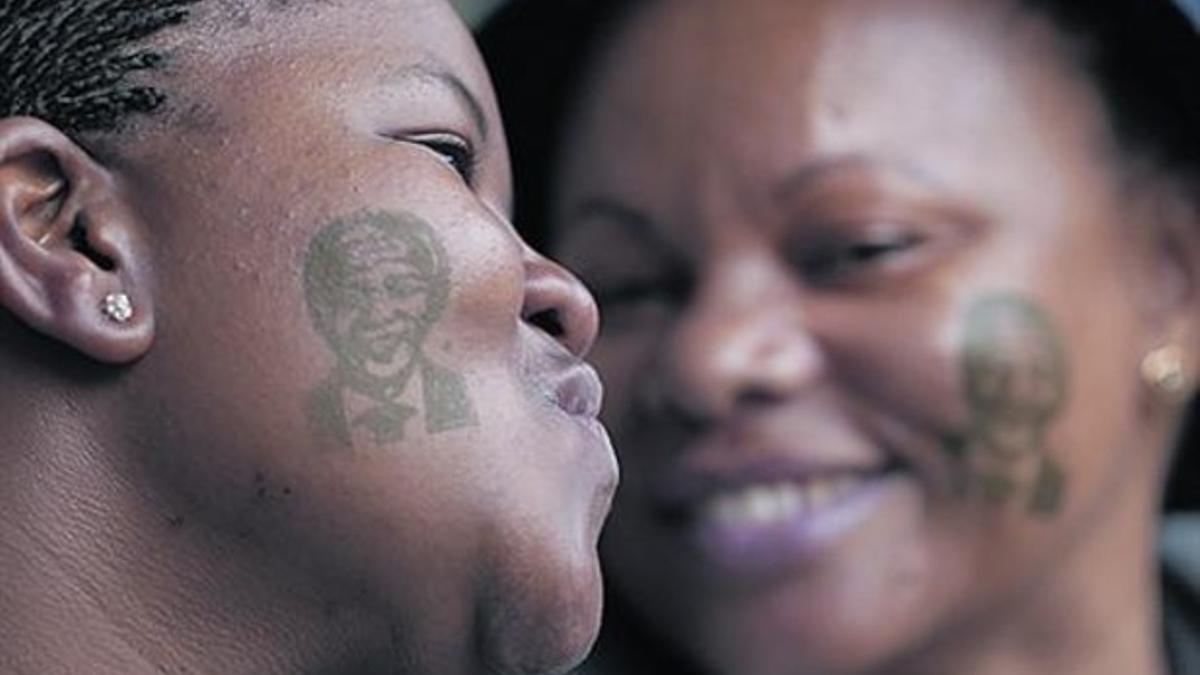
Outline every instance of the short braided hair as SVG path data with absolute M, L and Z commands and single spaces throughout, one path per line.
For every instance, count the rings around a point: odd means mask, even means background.
M 168 27 L 182 23 L 189 15 L 188 6 L 201 0 L 0 0 L 0 117 L 31 116 L 42 119 L 69 134 L 118 131 L 131 114 L 151 114 L 164 104 L 165 94 L 155 86 L 129 83 L 130 74 L 160 68 L 164 56 L 137 43 Z

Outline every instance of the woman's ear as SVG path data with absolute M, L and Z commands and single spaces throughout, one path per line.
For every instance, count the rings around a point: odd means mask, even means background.
M 1154 209 L 1149 219 L 1153 262 L 1150 307 L 1149 325 L 1155 333 L 1156 347 L 1168 346 L 1182 350 L 1189 382 L 1196 382 L 1200 374 L 1200 194 L 1194 186 L 1175 187 L 1159 191 L 1154 201 Z
M 97 360 L 110 363 L 126 363 L 141 357 L 149 348 L 154 335 L 153 308 L 149 285 L 149 262 L 140 240 L 143 230 L 116 179 L 77 144 L 53 126 L 34 118 L 0 118 L 0 309 L 8 311 L 22 323 Z

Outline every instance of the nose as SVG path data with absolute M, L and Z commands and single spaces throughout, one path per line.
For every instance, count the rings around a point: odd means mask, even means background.
M 599 312 L 594 298 L 578 278 L 556 263 L 527 248 L 525 266 L 525 293 L 521 316 L 524 321 L 547 334 L 576 356 L 583 358 L 588 352 L 596 339 L 599 326 Z
M 823 352 L 818 340 L 811 331 L 799 293 L 791 292 L 789 283 L 776 287 L 717 282 L 702 290 L 673 331 L 665 364 L 670 371 L 663 381 L 672 404 L 691 417 L 699 419 L 723 419 L 742 409 L 780 402 L 800 393 L 810 386 L 825 369 Z

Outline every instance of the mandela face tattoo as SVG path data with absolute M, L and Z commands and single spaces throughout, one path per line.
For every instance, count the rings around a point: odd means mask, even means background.
M 1016 500 L 1032 513 L 1045 516 L 1060 510 L 1067 476 L 1046 445 L 1047 430 L 1060 413 L 1067 398 L 1068 369 L 1059 337 L 1048 317 L 1032 303 L 1015 296 L 993 296 L 976 302 L 967 313 L 961 349 L 961 376 L 970 417 L 966 432 L 946 441 L 945 450 L 957 460 L 957 490 L 964 496 L 978 496 L 999 506 Z
M 347 445 L 358 446 L 358 438 L 375 446 L 403 441 L 413 418 L 422 418 L 425 432 L 432 434 L 476 425 L 476 415 L 462 374 L 438 363 L 425 353 L 426 338 L 447 307 L 451 286 L 451 267 L 444 247 L 431 227 L 413 214 L 388 212 L 364 212 L 330 223 L 313 238 L 306 255 L 303 280 L 309 314 L 318 333 L 324 338 L 336 357 L 334 370 L 310 396 L 307 415 L 317 429 Z

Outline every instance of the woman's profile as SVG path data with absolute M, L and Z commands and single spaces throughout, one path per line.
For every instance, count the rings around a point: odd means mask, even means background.
M 575 278 L 526 247 L 509 224 L 510 181 L 506 146 L 488 77 L 467 31 L 441 0 L 375 0 L 344 3 L 205 0 L 15 0 L 0 3 L 0 421 L 4 462 L 0 502 L 0 669 L 6 673 L 413 673 L 561 673 L 583 657 L 598 631 L 601 594 L 595 544 L 617 476 L 610 447 L 597 421 L 601 385 L 582 359 L 597 332 L 595 303 Z

